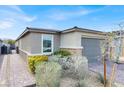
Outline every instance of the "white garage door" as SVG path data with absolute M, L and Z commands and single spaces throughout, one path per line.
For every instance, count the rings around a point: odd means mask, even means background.
M 88 62 L 96 62 L 100 61 L 101 57 L 101 52 L 100 45 L 100 41 L 103 41 L 99 39 L 89 38 L 82 38 L 82 42 L 81 40 L 82 45 L 84 48 L 82 52 L 84 53 L 82 54 L 88 58 Z

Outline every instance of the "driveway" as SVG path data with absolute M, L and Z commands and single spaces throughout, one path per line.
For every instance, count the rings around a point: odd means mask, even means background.
M 4 55 L 0 55 L 0 70 L 3 62 Z
M 124 64 L 118 64 L 117 67 L 115 75 L 116 75 L 115 78 L 116 82 L 124 84 Z M 94 71 L 97 72 L 101 73 L 103 75 L 104 68 L 102 63 L 100 62 L 89 62 L 89 69 Z M 107 76 L 109 80 L 111 74 L 112 68 L 113 63 L 111 62 L 107 62 Z
M 35 80 L 34 76 L 30 73 L 28 67 L 26 66 L 28 66 L 26 62 L 23 60 L 19 54 L 8 54 L 10 55 L 5 55 L 4 58 L 3 63 L 1 67 L 0 74 L 0 86 L 16 87 L 20 87 L 27 86 L 34 84 L 35 84 Z

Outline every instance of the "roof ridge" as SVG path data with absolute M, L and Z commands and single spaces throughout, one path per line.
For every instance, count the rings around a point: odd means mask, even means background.
M 58 32 L 62 30 L 53 29 L 51 28 L 52 29 L 48 28 L 49 29 L 43 28 L 31 27 L 25 27 L 28 29 L 34 30 L 32 29 L 39 30 L 49 30 L 54 31 L 58 31 Z

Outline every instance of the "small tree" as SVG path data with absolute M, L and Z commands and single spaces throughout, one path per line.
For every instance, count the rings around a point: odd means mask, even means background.
M 9 39 L 4 39 L 3 42 L 11 45 L 15 44 L 15 40 Z
M 106 33 L 105 40 L 102 41 L 101 44 L 102 60 L 103 65 L 104 63 L 104 85 L 105 87 L 107 82 L 106 69 L 106 62 L 111 58 L 110 55 L 110 51 L 112 46 L 112 42 L 114 37 L 114 34 L 110 32 L 108 33 Z
M 118 64 L 120 60 L 119 61 L 121 54 L 122 47 L 123 43 L 122 45 L 123 41 L 122 43 L 122 37 L 124 25 L 123 23 L 122 23 L 118 24 L 118 25 L 120 29 L 119 32 L 116 36 L 116 38 L 120 39 L 119 40 L 119 44 L 118 41 L 116 45 L 115 43 L 117 49 L 115 50 L 117 50 L 116 53 L 114 63 L 112 67 L 112 73 L 111 73 L 109 86 L 111 87 L 113 82 L 115 78 L 115 73 L 117 68 L 117 64 Z M 118 35 L 119 35 L 119 36 L 118 37 Z

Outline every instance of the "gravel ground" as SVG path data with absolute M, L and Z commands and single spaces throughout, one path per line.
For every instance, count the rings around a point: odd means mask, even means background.
M 84 79 L 84 86 L 87 87 L 103 87 L 103 85 L 98 78 L 99 77 L 97 73 L 92 71 L 89 71 L 89 75 Z M 79 87 L 79 80 L 66 76 L 65 76 L 61 78 L 60 87 Z
M 115 75 L 116 75 L 115 78 L 116 82 L 119 83 L 124 84 L 124 64 L 118 64 L 117 67 Z M 103 74 L 103 64 L 99 62 L 91 62 L 93 63 L 89 63 L 89 69 L 96 72 Z M 111 62 L 107 62 L 107 74 L 108 80 L 110 77 L 113 63 Z

